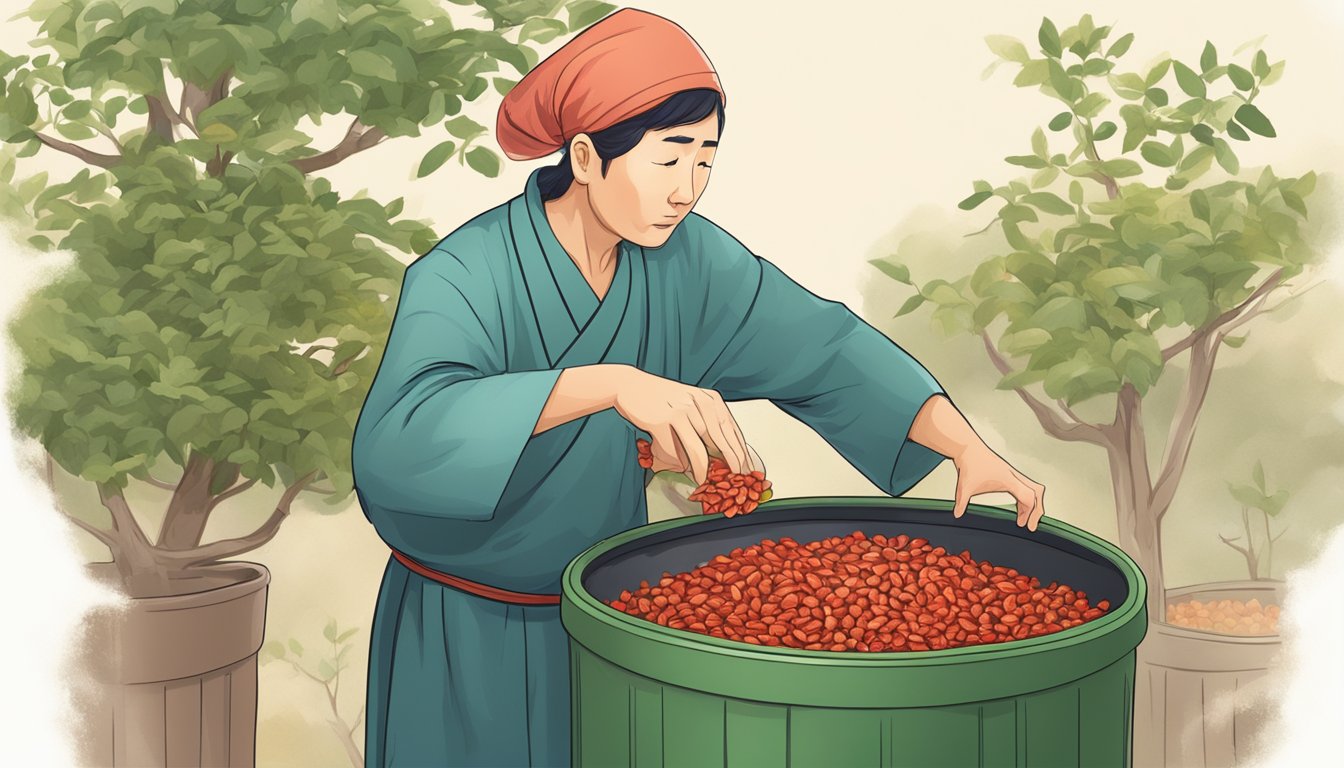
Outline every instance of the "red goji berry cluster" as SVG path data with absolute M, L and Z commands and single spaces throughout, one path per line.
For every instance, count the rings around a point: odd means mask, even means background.
M 858 532 L 801 545 L 788 536 L 737 549 L 687 573 L 667 574 L 654 586 L 645 581 L 606 604 L 615 609 L 661 625 L 752 644 L 818 650 L 875 652 L 936 650 L 1028 638 L 1053 633 L 1102 616 L 1110 607 L 1107 599 L 1090 606 L 1085 593 L 1053 582 L 1047 587 L 1013 569 L 974 560 L 968 550 L 953 555 L 921 538 L 873 536 Z
M 705 514 L 713 514 L 721 512 L 727 517 L 751 513 L 758 505 L 771 497 L 771 483 L 762 472 L 733 473 L 721 457 L 710 457 L 707 481 L 698 486 L 687 498 L 692 501 L 700 501 Z M 647 469 L 653 467 L 650 442 L 639 438 L 636 443 L 640 465 Z

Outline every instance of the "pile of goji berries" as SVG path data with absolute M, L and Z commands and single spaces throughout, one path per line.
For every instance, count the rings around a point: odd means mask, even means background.
M 787 536 L 731 551 L 690 572 L 675 575 L 665 572 L 658 584 L 643 583 L 606 604 L 615 609 L 661 625 L 752 644 L 816 650 L 876 652 L 936 650 L 1028 638 L 1056 632 L 1102 616 L 1110 607 L 1107 599 L 1090 606 L 1085 593 L 1052 582 L 1047 588 L 1016 570 L 974 560 L 968 551 L 953 555 L 921 538 L 873 536 L 858 532 L 801 545 Z
M 723 513 L 727 517 L 751 513 L 760 503 L 771 498 L 771 485 L 762 472 L 733 473 L 721 457 L 710 457 L 707 480 L 696 488 L 687 498 L 692 501 L 700 501 L 705 514 Z M 649 441 L 638 439 L 637 447 L 640 466 L 649 470 L 652 466 L 651 447 Z

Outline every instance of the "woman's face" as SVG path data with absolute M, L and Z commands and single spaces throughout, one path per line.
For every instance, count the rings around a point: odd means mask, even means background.
M 708 117 L 696 123 L 647 132 L 633 149 L 610 162 L 605 178 L 601 173 L 601 161 L 595 157 L 586 188 L 591 206 L 606 228 L 628 241 L 647 248 L 657 248 L 665 243 L 675 228 L 691 211 L 708 184 L 718 141 L 718 113 L 711 113 Z

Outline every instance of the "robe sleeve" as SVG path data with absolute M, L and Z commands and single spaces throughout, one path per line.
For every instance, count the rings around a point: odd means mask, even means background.
M 352 461 L 355 483 L 365 501 L 383 511 L 473 521 L 492 520 L 498 501 L 517 464 L 561 371 L 549 370 L 505 372 L 498 298 L 488 274 L 474 273 L 452 254 L 434 249 L 407 268 L 385 352 L 358 421 L 353 441 Z
M 817 432 L 854 467 L 886 493 L 899 497 L 935 468 L 946 457 L 908 438 L 915 416 L 929 397 L 946 392 L 927 370 L 907 352 L 857 316 L 842 303 L 823 299 L 803 288 L 768 261 L 755 256 L 724 230 L 702 218 L 689 233 L 688 252 L 695 253 L 692 295 L 703 297 L 686 319 L 692 326 L 683 332 L 701 365 L 690 370 L 700 372 L 697 386 L 718 391 L 725 400 L 767 399 Z

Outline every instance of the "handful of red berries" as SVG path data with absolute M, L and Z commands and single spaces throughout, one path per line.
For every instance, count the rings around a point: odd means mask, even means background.
M 765 479 L 764 472 L 733 473 L 721 457 L 711 456 L 707 480 L 699 486 L 688 496 L 688 500 L 701 502 L 705 514 L 723 513 L 727 517 L 749 513 L 772 496 L 770 480 Z M 649 470 L 652 466 L 651 446 L 648 440 L 638 439 L 637 444 L 639 465 Z

